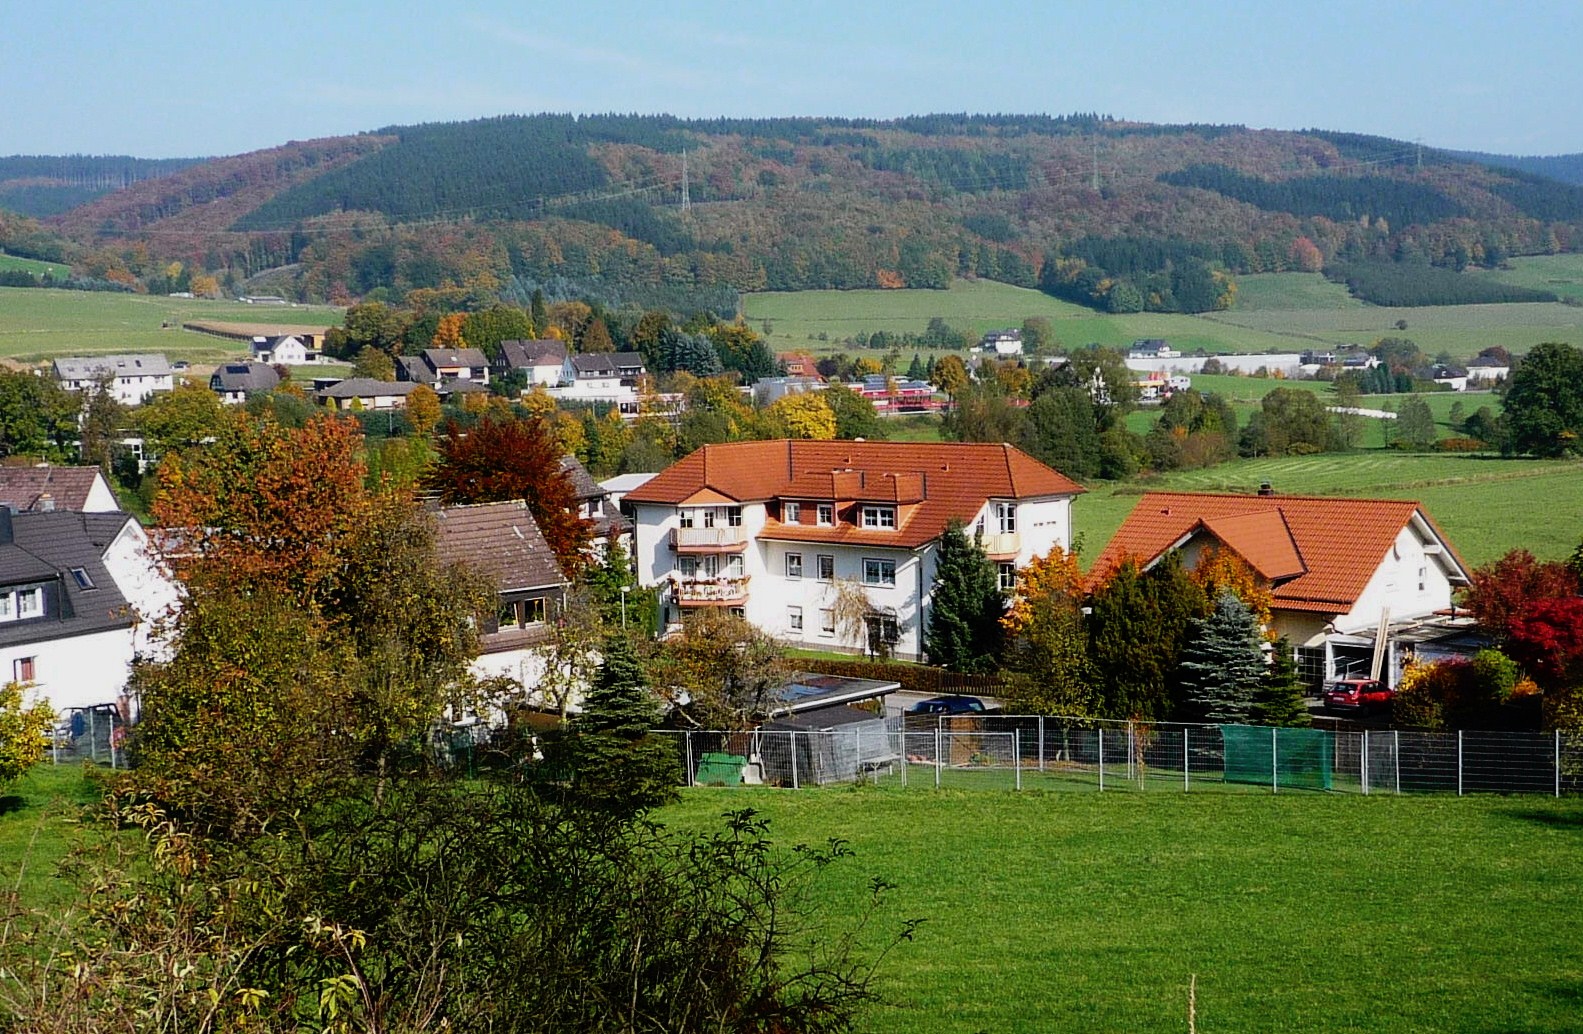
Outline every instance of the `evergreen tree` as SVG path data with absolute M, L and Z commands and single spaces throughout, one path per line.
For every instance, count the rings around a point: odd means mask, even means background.
M 1204 593 L 1187 574 L 1175 553 L 1169 554 L 1144 574 L 1130 561 L 1122 565 L 1092 596 L 1089 621 L 1089 648 L 1100 680 L 1101 714 L 1106 717 L 1160 720 L 1171 711 L 1171 688 L 1181 653 L 1194 619 L 1202 617 L 1207 609 Z
M 1311 724 L 1311 717 L 1305 702 L 1306 688 L 1299 678 L 1291 645 L 1284 637 L 1276 643 L 1260 687 L 1255 696 L 1253 718 L 1260 724 L 1275 726 L 1307 726 Z
M 1257 624 L 1250 610 L 1228 590 L 1219 595 L 1212 613 L 1193 624 L 1193 633 L 1183 650 L 1179 668 L 1181 711 L 1188 720 L 1230 724 L 1247 724 L 1253 716 L 1255 696 L 1265 684 L 1266 668 L 1260 648 Z
M 647 690 L 645 672 L 626 636 L 612 635 L 605 639 L 602 662 L 580 712 L 572 721 L 567 735 L 552 748 L 552 756 L 570 768 L 572 793 L 584 805 L 626 819 L 674 799 L 681 777 L 673 744 L 650 734 L 660 717 L 659 707 Z
M 907 378 L 911 380 L 922 380 L 926 378 L 927 374 L 927 370 L 923 362 L 920 354 L 915 352 L 906 374 Z
M 545 295 L 542 289 L 536 287 L 532 294 L 530 304 L 530 317 L 535 333 L 542 336 L 547 334 L 550 323 Z
M 932 598 L 932 610 L 924 645 L 930 662 L 959 672 L 980 672 L 993 669 L 1000 651 L 1002 635 L 1000 619 L 1005 603 L 998 586 L 997 570 L 978 545 L 967 538 L 961 521 L 953 519 L 939 540 L 935 585 Z

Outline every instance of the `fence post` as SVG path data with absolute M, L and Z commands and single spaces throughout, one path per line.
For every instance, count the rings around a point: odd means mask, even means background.
M 695 778 L 695 771 L 693 763 L 692 738 L 692 731 L 688 730 L 684 732 L 685 748 L 685 764 L 686 768 L 684 785 L 691 787 L 696 785 Z
M 935 774 L 935 786 L 938 790 L 941 785 L 942 763 L 942 743 L 943 737 L 941 728 L 937 721 L 937 728 L 935 732 L 935 753 L 936 757 Z
M 1463 795 L 1463 732 L 1459 729 L 1457 733 L 1457 793 L 1459 797 Z
M 1272 765 L 1272 794 L 1278 793 L 1278 744 L 1277 735 L 1278 727 L 1271 727 L 1272 751 L 1271 755 Z
M 898 732 L 898 741 L 901 772 L 901 783 L 903 787 L 907 786 L 908 778 L 909 758 L 907 752 L 905 718 L 903 718 L 901 727 Z
M 97 752 L 94 713 L 91 708 L 87 710 L 88 719 L 87 726 L 90 749 L 91 760 L 97 763 Z
M 1183 739 L 1184 743 L 1183 756 L 1184 767 L 1183 771 L 1184 779 L 1184 793 L 1190 792 L 1190 753 L 1189 746 L 1190 728 L 1184 724 L 1183 729 Z
M 1103 792 L 1104 786 L 1104 769 L 1103 746 L 1103 727 L 1098 728 L 1098 787 L 1100 792 Z
M 799 780 L 798 761 L 795 736 L 795 730 L 789 732 L 792 777 L 794 790 L 800 789 Z
M 1012 733 L 1013 741 L 1013 758 L 1015 769 L 1015 788 L 1020 791 L 1022 787 L 1021 772 L 1020 749 L 1020 729 L 1014 728 Z
M 1038 766 L 1041 773 L 1045 770 L 1045 737 L 1044 718 L 1042 715 L 1038 717 Z
M 1360 755 L 1360 780 L 1363 795 L 1368 795 L 1369 791 L 1368 776 L 1368 729 L 1362 731 L 1362 739 Z
M 1395 791 L 1400 796 L 1401 790 L 1400 769 L 1399 730 L 1393 730 L 1393 762 Z
M 1554 796 L 1559 799 L 1561 795 L 1561 756 L 1560 729 L 1554 731 L 1554 771 L 1555 775 L 1554 788 Z

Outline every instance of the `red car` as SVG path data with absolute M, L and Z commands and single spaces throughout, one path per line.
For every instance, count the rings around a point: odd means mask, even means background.
M 1332 681 L 1326 685 L 1323 695 L 1324 705 L 1332 710 L 1366 711 L 1383 709 L 1389 705 L 1395 692 L 1384 686 L 1380 681 L 1366 678 L 1352 678 Z

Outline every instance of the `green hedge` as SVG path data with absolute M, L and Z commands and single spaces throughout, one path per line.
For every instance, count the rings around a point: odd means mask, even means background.
M 797 663 L 806 670 L 829 675 L 898 682 L 903 691 L 934 695 L 956 693 L 976 694 L 980 693 L 999 694 L 1003 687 L 1003 681 L 996 676 L 962 674 L 924 665 L 877 661 L 855 658 L 851 660 L 813 659 L 799 659 Z

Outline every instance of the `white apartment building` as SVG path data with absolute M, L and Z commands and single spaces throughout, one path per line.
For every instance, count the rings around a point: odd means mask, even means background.
M 1004 588 L 1013 587 L 1017 568 L 1071 539 L 1071 501 L 1082 487 L 1010 445 L 781 440 L 705 446 L 629 493 L 622 500 L 634 518 L 634 559 L 640 581 L 661 588 L 665 621 L 674 624 L 695 607 L 728 607 L 792 645 L 857 652 L 883 648 L 902 658 L 919 659 L 930 613 L 939 537 L 953 518 L 963 521 L 999 567 Z M 843 620 L 843 605 L 861 593 L 862 628 Z
M 101 380 L 108 380 L 110 390 L 115 399 L 124 405 L 135 406 L 147 401 L 154 393 L 173 391 L 173 371 L 163 354 L 130 354 L 61 358 L 53 361 L 54 376 L 64 389 L 76 392 L 95 390 Z

